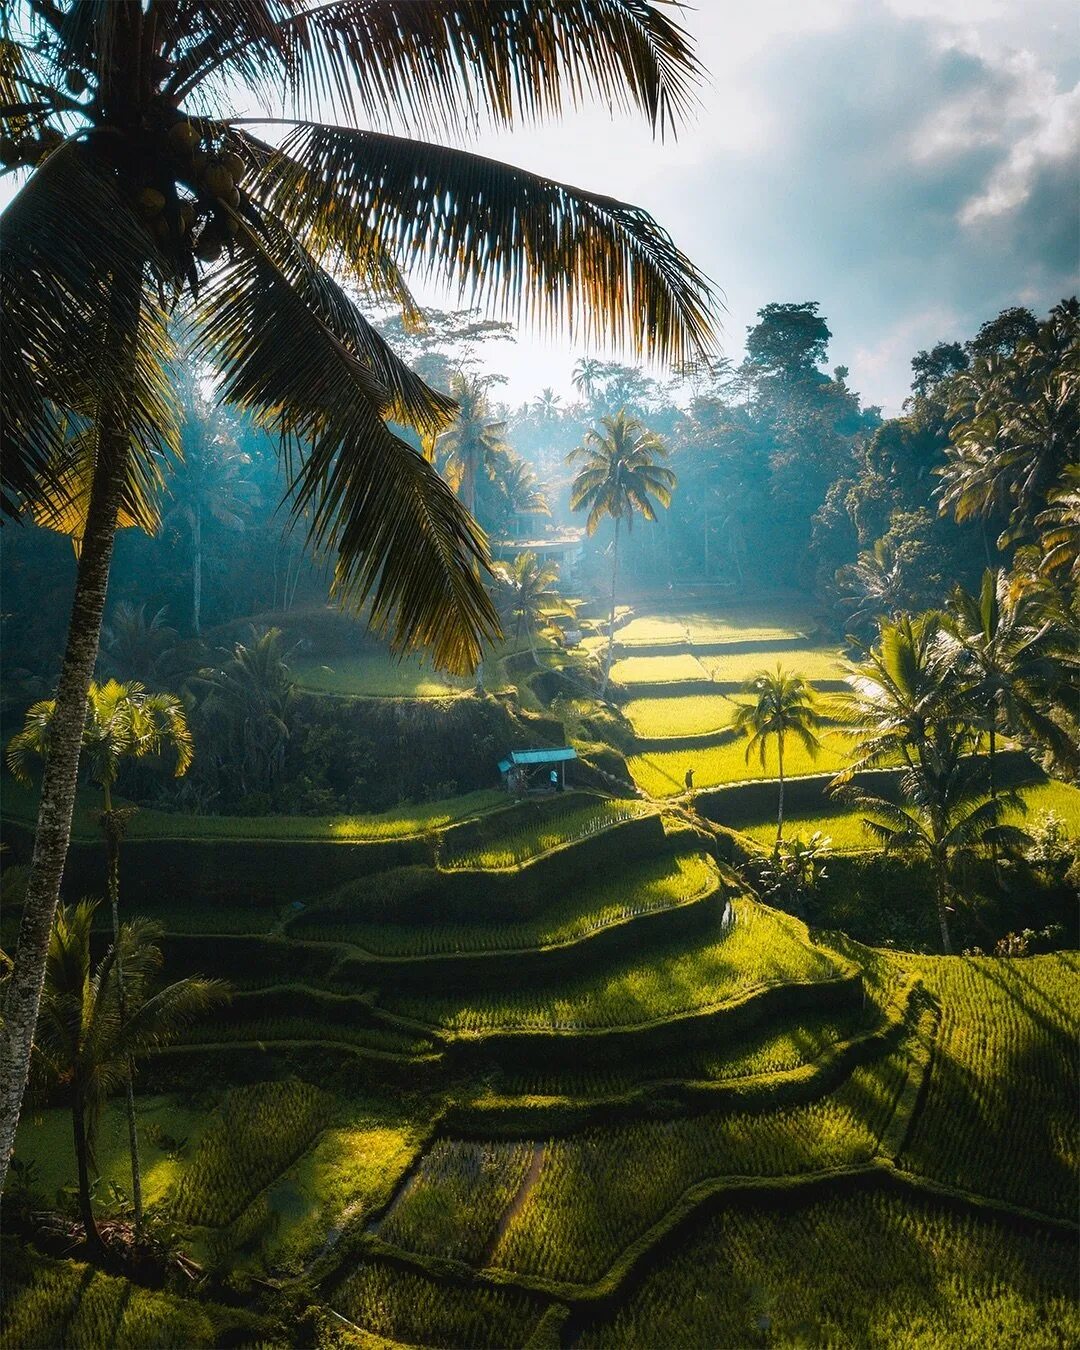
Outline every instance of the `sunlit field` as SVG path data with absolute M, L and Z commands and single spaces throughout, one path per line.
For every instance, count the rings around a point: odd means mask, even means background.
M 628 762 L 635 780 L 648 794 L 659 797 L 673 795 L 684 792 L 686 770 L 693 770 L 695 789 L 703 789 L 740 781 L 776 778 L 778 765 L 775 743 L 769 745 L 763 766 L 757 748 L 746 758 L 747 739 L 741 737 L 716 746 L 695 749 L 652 751 L 630 757 Z M 801 744 L 789 737 L 784 754 L 785 777 L 835 772 L 850 762 L 851 737 L 841 729 L 825 727 L 819 732 L 820 750 L 813 758 Z
M 325 663 L 298 661 L 293 666 L 294 677 L 301 688 L 323 693 L 375 697 L 435 698 L 448 697 L 470 691 L 476 681 L 457 678 L 435 670 L 415 657 L 403 657 L 400 661 L 387 651 L 365 651 L 353 656 L 335 658 Z
M 705 735 L 722 731 L 729 727 L 736 705 L 734 699 L 722 694 L 688 694 L 683 696 L 642 699 L 632 699 L 622 706 L 622 712 L 631 723 L 637 736 L 647 739 Z
M 616 643 L 629 646 L 679 642 L 710 644 L 730 642 L 770 641 L 797 638 L 805 631 L 804 616 L 793 607 L 728 608 L 720 604 L 715 608 L 701 606 L 658 613 L 636 614 L 632 620 L 617 630 Z

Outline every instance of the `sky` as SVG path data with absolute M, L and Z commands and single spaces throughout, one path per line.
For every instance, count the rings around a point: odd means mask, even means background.
M 643 120 L 611 120 L 606 109 L 588 108 L 542 128 L 483 136 L 471 147 L 569 183 L 622 198 L 649 209 L 719 289 L 726 306 L 721 345 L 737 362 L 757 310 L 770 301 L 818 301 L 833 333 L 828 360 L 851 367 L 850 384 L 890 416 L 909 393 L 911 356 L 940 340 L 966 339 L 1005 306 L 1023 304 L 1042 312 L 1076 289 L 1080 222 L 1080 11 L 1068 0 L 699 0 L 683 20 L 710 75 L 697 116 L 671 141 L 655 144 Z M 568 395 L 573 354 L 565 340 L 543 343 L 523 332 L 512 349 L 486 348 L 485 361 L 508 376 L 506 400 L 518 403 L 547 384 Z

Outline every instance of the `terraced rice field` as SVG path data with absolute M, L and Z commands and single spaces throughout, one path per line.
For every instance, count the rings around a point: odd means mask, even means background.
M 617 824 L 649 813 L 653 808 L 638 799 L 616 800 L 573 795 L 563 807 L 557 795 L 553 804 L 542 800 L 520 826 L 503 830 L 479 847 L 461 851 L 448 851 L 440 860 L 443 869 L 491 870 L 517 867 L 555 848 L 570 846 Z
M 733 924 L 692 947 L 653 948 L 647 958 L 622 964 L 606 971 L 561 979 L 548 985 L 535 981 L 514 991 L 479 993 L 473 996 L 418 997 L 398 994 L 386 999 L 386 1006 L 393 1011 L 456 1034 L 471 1034 L 508 1030 L 567 1030 L 638 1025 L 718 1005 L 770 984 L 831 979 L 841 973 L 841 965 L 829 954 L 808 944 L 805 926 L 789 916 L 737 899 L 733 904 Z
M 627 645 L 642 645 L 688 641 L 707 644 L 726 642 L 768 641 L 799 638 L 804 631 L 803 616 L 794 609 L 785 607 L 741 610 L 735 607 L 715 610 L 698 607 L 689 607 L 665 613 L 637 615 L 616 632 L 616 642 Z
M 1080 1167 L 1080 1124 L 1075 1111 L 1080 1089 L 1076 1050 L 1077 1010 L 1080 1005 L 1080 956 L 1067 952 L 1021 959 L 907 957 L 907 961 L 941 1003 L 942 1015 L 933 1073 L 926 1102 L 899 1163 L 906 1168 L 948 1184 L 1063 1217 L 1075 1217 L 1076 1178 Z
M 672 738 L 716 734 L 728 730 L 737 705 L 736 700 L 727 694 L 689 694 L 680 696 L 633 699 L 622 705 L 622 711 L 632 725 L 637 736 L 646 739 Z
M 635 780 L 642 789 L 654 797 L 678 795 L 685 791 L 685 775 L 688 769 L 693 769 L 695 789 L 704 789 L 742 781 L 775 779 L 778 771 L 775 743 L 769 743 L 764 766 L 756 749 L 747 760 L 745 737 L 701 748 L 673 750 L 651 750 L 628 758 L 628 764 Z M 785 776 L 792 778 L 811 774 L 834 773 L 850 762 L 851 736 L 839 727 L 825 727 L 819 732 L 820 750 L 813 758 L 798 742 L 790 741 L 785 746 Z
M 567 889 L 544 907 L 542 914 L 512 922 L 399 924 L 384 922 L 320 922 L 318 912 L 305 917 L 305 922 L 292 928 L 296 934 L 356 944 L 364 950 L 386 956 L 424 956 L 470 952 L 522 950 L 572 942 L 633 917 L 676 907 L 717 887 L 717 871 L 707 857 L 696 853 L 669 857 L 650 858 Z
M 973 1345 L 1050 1349 L 1080 1341 L 1080 1314 L 1071 1295 L 1075 1285 L 1075 1246 L 1057 1235 L 1017 1231 L 1008 1224 L 877 1191 L 818 1199 L 792 1195 L 782 1209 L 732 1204 L 697 1224 L 672 1255 L 650 1272 L 617 1313 L 589 1327 L 575 1343 L 584 1350 L 653 1350 L 660 1345 L 685 1347 L 831 1345 L 890 1350 L 899 1346 L 931 1350 L 956 1350 Z
M 696 657 L 685 653 L 680 654 L 624 657 L 614 662 L 611 669 L 611 679 L 618 684 L 631 687 L 635 684 L 669 683 L 675 685 L 682 682 L 708 679 L 708 675 Z

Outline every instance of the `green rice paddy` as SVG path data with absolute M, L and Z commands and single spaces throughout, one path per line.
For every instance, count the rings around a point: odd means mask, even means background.
M 686 770 L 693 770 L 695 789 L 704 789 L 742 781 L 775 779 L 779 770 L 775 743 L 769 744 L 763 766 L 757 749 L 746 759 L 747 740 L 741 737 L 716 745 L 693 749 L 649 751 L 630 757 L 628 763 L 635 780 L 642 789 L 654 797 L 677 795 L 685 791 Z M 851 737 L 839 728 L 824 727 L 818 734 L 822 749 L 812 757 L 801 744 L 790 739 L 785 746 L 785 776 L 792 778 L 811 774 L 834 773 L 850 762 Z

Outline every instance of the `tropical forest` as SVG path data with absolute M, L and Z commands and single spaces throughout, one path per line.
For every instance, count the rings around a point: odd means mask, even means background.
M 1 1350 L 741 1350 L 745 1347 L 1063 1350 L 1080 1343 L 1080 252 L 1080 111 L 1075 13 L 1057 0 L 788 1 L 538 0 L 8 0 L 0 13 L 0 1337 Z

